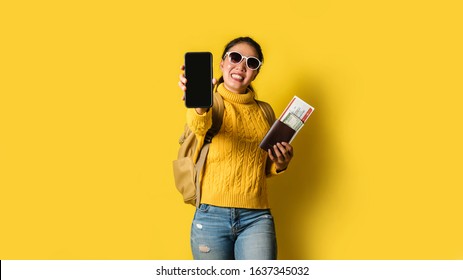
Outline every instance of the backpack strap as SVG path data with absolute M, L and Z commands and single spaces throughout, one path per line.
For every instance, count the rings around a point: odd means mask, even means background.
M 198 208 L 200 203 L 201 190 L 201 186 L 200 182 L 201 180 L 200 176 L 208 153 L 210 142 L 205 142 L 202 148 L 198 159 L 195 165 L 195 177 L 194 179 L 196 187 L 196 208 Z
M 211 108 L 212 112 L 212 124 L 211 128 L 207 131 L 201 151 L 195 165 L 195 169 L 196 199 L 196 208 L 199 207 L 201 191 L 201 183 L 200 185 L 201 178 L 200 178 L 203 167 L 205 163 L 209 148 L 211 142 L 213 137 L 218 133 L 221 127 L 223 121 L 224 109 L 224 103 L 222 98 L 218 92 L 214 92 L 213 107 Z
M 206 134 L 205 139 L 205 143 L 209 143 L 211 142 L 213 137 L 218 133 L 221 127 L 223 121 L 224 109 L 224 104 L 223 99 L 218 92 L 214 92 L 213 97 L 212 118 L 212 125 L 211 127 Z
M 268 122 L 270 127 L 271 127 L 276 119 L 274 112 L 271 106 L 267 103 L 263 101 L 257 100 L 256 101 L 257 103 L 261 109 L 264 113 L 265 117 L 266 118 Z

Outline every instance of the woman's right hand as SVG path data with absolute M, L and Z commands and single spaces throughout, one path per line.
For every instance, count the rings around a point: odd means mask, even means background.
M 186 86 L 187 80 L 184 73 L 185 66 L 183 65 L 179 68 L 183 71 L 182 72 L 179 77 L 180 78 L 178 84 L 180 88 L 183 92 L 183 96 L 182 98 L 183 102 L 185 100 L 185 96 Z
M 184 73 L 185 67 L 183 64 L 180 68 L 182 71 L 182 72 L 179 77 L 179 81 L 178 84 L 183 93 L 182 101 L 186 100 L 185 99 L 186 86 L 187 80 Z M 201 115 L 208 111 L 208 108 L 195 108 L 196 112 Z M 216 83 L 216 79 L 214 77 L 212 80 L 213 85 L 217 84 Z

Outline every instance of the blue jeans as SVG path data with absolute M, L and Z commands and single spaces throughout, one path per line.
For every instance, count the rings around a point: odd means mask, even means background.
M 229 260 L 233 259 L 242 260 L 250 259 L 269 260 L 276 259 L 277 252 L 275 228 L 273 218 L 269 210 L 233 208 L 218 207 L 206 204 L 201 204 L 196 210 L 192 224 L 191 231 L 191 245 L 193 256 L 195 260 Z

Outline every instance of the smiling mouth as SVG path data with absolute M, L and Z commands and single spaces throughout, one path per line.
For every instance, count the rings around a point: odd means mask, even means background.
M 244 79 L 245 78 L 237 74 L 231 74 L 231 77 L 235 80 L 239 81 L 243 81 Z

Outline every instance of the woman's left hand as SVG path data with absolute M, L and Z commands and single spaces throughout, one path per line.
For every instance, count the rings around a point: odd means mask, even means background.
M 270 149 L 268 149 L 268 154 L 270 159 L 275 163 L 277 172 L 285 170 L 288 166 L 294 154 L 293 149 L 293 148 L 289 143 L 283 142 L 281 143 L 277 143 L 277 144 L 273 146 L 273 151 Z

